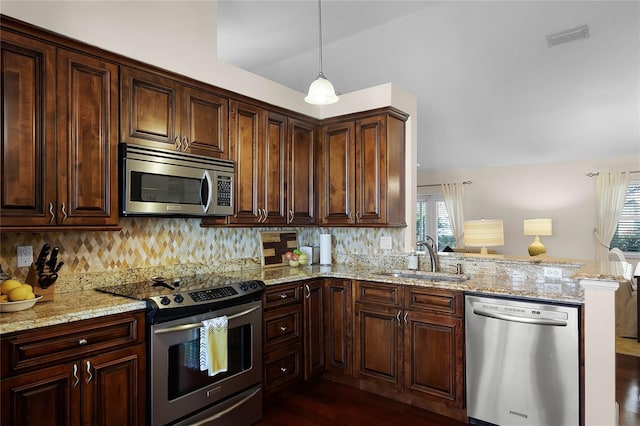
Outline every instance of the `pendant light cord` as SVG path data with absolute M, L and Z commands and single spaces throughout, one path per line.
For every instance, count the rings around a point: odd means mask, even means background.
M 325 78 L 323 72 L 323 63 L 322 56 L 323 58 L 322 47 L 322 17 L 321 4 L 321 0 L 318 0 L 319 20 L 319 57 L 320 71 L 319 76 L 323 78 Z

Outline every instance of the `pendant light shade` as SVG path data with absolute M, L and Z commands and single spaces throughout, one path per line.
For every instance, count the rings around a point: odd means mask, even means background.
M 322 39 L 321 0 L 318 0 L 319 20 L 319 60 L 320 70 L 317 79 L 312 82 L 309 88 L 308 95 L 304 98 L 307 103 L 318 105 L 326 105 L 336 103 L 339 99 L 335 92 L 334 88 L 331 82 L 324 76 L 322 66 Z

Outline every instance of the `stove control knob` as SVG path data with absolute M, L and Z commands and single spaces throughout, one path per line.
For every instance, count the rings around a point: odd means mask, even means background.
M 180 294 L 176 294 L 174 298 L 174 301 L 177 303 L 182 303 L 184 301 L 184 297 Z
M 257 283 L 254 281 L 253 280 L 250 284 L 250 286 L 253 290 L 254 289 L 257 287 Z
M 244 283 L 240 285 L 240 289 L 243 291 L 247 291 L 248 289 L 248 285 L 245 283 Z
M 171 303 L 169 297 L 165 296 L 161 296 L 160 301 L 161 304 L 163 305 L 167 305 Z

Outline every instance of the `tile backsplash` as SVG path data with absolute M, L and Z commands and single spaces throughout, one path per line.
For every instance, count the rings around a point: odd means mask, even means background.
M 230 263 L 236 268 L 247 266 L 260 266 L 260 230 L 278 230 L 273 228 L 201 228 L 199 219 L 131 218 L 120 218 L 121 231 L 97 232 L 60 231 L 36 233 L 21 233 L 5 232 L 0 234 L 0 266 L 10 276 L 24 280 L 29 268 L 17 268 L 16 251 L 18 246 L 33 245 L 34 261 L 44 243 L 60 247 L 59 260 L 65 261 L 59 276 L 74 274 L 113 272 L 122 270 L 186 264 L 220 265 Z M 391 236 L 393 244 L 391 252 L 403 251 L 405 228 L 334 228 L 301 227 L 280 229 L 296 230 L 302 245 L 319 245 L 319 234 L 332 233 L 332 259 L 340 259 L 340 254 L 382 254 L 379 242 L 381 236 Z

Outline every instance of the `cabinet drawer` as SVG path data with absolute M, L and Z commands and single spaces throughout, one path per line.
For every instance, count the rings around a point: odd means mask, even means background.
M 264 382 L 265 394 L 278 388 L 292 383 L 301 379 L 301 349 L 300 345 L 296 345 L 277 351 L 267 353 L 264 358 Z
M 402 300 L 401 293 L 402 287 L 393 284 L 379 283 L 360 281 L 356 281 L 356 302 L 371 303 L 387 305 L 397 307 L 402 307 Z
M 280 344 L 293 343 L 291 344 L 299 343 L 301 336 L 301 308 L 298 306 L 291 306 L 269 312 L 264 314 L 264 350 L 268 349 Z
M 264 296 L 264 301 L 263 305 L 265 310 L 301 303 L 301 292 L 299 283 L 294 285 L 279 285 L 271 288 L 267 287 Z
M 450 315 L 459 316 L 463 316 L 463 296 L 462 292 L 453 291 L 433 288 L 413 287 L 412 286 L 405 289 L 405 309 L 414 310 L 436 312 Z
M 1 342 L 2 368 L 1 373 L 3 377 L 19 372 L 28 371 L 35 368 L 41 368 L 54 363 L 64 362 L 107 350 L 145 342 L 145 320 L 143 310 L 135 313 L 120 314 L 69 323 L 22 332 L 14 333 L 2 338 Z

